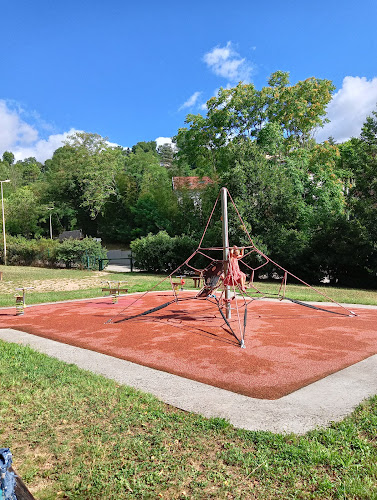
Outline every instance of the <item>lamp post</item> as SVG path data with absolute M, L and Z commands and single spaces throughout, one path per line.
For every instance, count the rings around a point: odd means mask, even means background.
M 6 240 L 5 225 L 5 213 L 4 208 L 3 189 L 3 183 L 7 183 L 11 181 L 8 179 L 6 180 L 0 181 L 1 187 L 1 192 L 2 210 L 2 214 L 3 234 L 4 251 L 3 255 L 4 265 L 7 265 L 6 244 Z
M 51 211 L 55 208 L 53 207 L 47 207 L 47 208 L 50 212 L 49 217 L 49 221 L 50 235 L 50 239 L 53 239 L 52 226 L 52 213 Z

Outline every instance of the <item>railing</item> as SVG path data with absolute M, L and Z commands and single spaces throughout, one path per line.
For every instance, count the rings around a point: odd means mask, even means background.
M 116 264 L 122 265 L 121 263 L 119 264 L 119 261 L 125 261 L 129 262 L 130 270 L 132 273 L 134 268 L 133 262 L 134 258 L 133 260 L 132 254 L 130 257 L 118 258 L 110 259 L 108 258 L 104 258 L 98 259 L 98 269 L 101 271 L 105 269 L 105 267 L 113 262 Z

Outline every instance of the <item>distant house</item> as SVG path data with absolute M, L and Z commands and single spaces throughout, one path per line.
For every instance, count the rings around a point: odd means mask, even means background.
M 172 185 L 173 191 L 176 191 L 178 201 L 181 202 L 182 201 L 182 197 L 180 193 L 183 189 L 189 191 L 190 196 L 196 206 L 201 207 L 201 190 L 205 188 L 208 185 L 214 183 L 209 177 L 189 176 L 187 177 L 172 177 Z
M 74 230 L 72 231 L 65 231 L 59 235 L 59 241 L 63 241 L 69 239 L 73 239 L 80 240 L 84 238 L 82 231 L 83 230 Z
M 187 189 L 195 191 L 199 191 L 199 190 L 214 182 L 209 177 L 190 176 L 186 177 L 172 177 L 172 184 L 173 190 Z

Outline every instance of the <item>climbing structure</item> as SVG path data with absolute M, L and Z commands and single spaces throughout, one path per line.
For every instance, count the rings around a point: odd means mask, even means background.
M 239 346 L 244 348 L 247 322 L 248 308 L 255 300 L 268 299 L 287 300 L 296 304 L 329 313 L 345 316 L 356 316 L 356 314 L 299 278 L 272 260 L 256 247 L 231 196 L 226 188 L 222 188 L 216 200 L 197 248 L 180 266 L 149 290 L 138 296 L 115 317 L 110 319 L 106 323 L 117 323 L 154 313 L 176 302 L 195 300 L 204 300 L 212 302 L 217 306 L 219 314 L 224 321 L 224 329 L 235 338 Z M 245 283 L 240 282 L 238 278 L 232 275 L 234 268 L 230 263 L 229 251 L 233 248 L 229 245 L 228 236 L 228 196 L 232 205 L 239 226 L 243 229 L 248 244 L 242 247 L 242 254 L 238 259 L 238 265 L 242 267 L 247 278 Z M 172 299 L 151 309 L 135 314 L 132 307 L 136 302 L 169 279 L 172 291 Z M 173 277 L 183 269 L 190 271 L 201 278 L 203 285 L 198 292 L 189 297 L 180 297 Z M 214 247 L 203 246 L 206 234 L 215 212 L 216 206 L 221 198 L 222 246 Z M 294 281 L 311 292 L 312 298 L 316 295 L 330 304 L 330 307 L 300 301 L 286 295 L 288 279 Z M 256 278 L 262 274 L 267 266 L 272 266 L 279 286 L 270 292 L 260 285 Z M 205 266 L 197 267 L 198 256 Z

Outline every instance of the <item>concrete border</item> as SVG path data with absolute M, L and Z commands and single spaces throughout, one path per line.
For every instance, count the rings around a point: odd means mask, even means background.
M 152 394 L 164 402 L 180 409 L 209 417 L 223 417 L 236 427 L 248 430 L 260 430 L 281 433 L 292 433 L 303 434 L 312 429 L 328 426 L 332 421 L 339 421 L 354 410 L 356 406 L 365 399 L 377 394 L 377 354 L 277 400 L 264 400 L 252 398 L 133 363 L 103 354 L 57 342 L 13 329 L 0 329 L 0 340 L 29 346 L 35 350 L 114 380 L 118 382 Z

